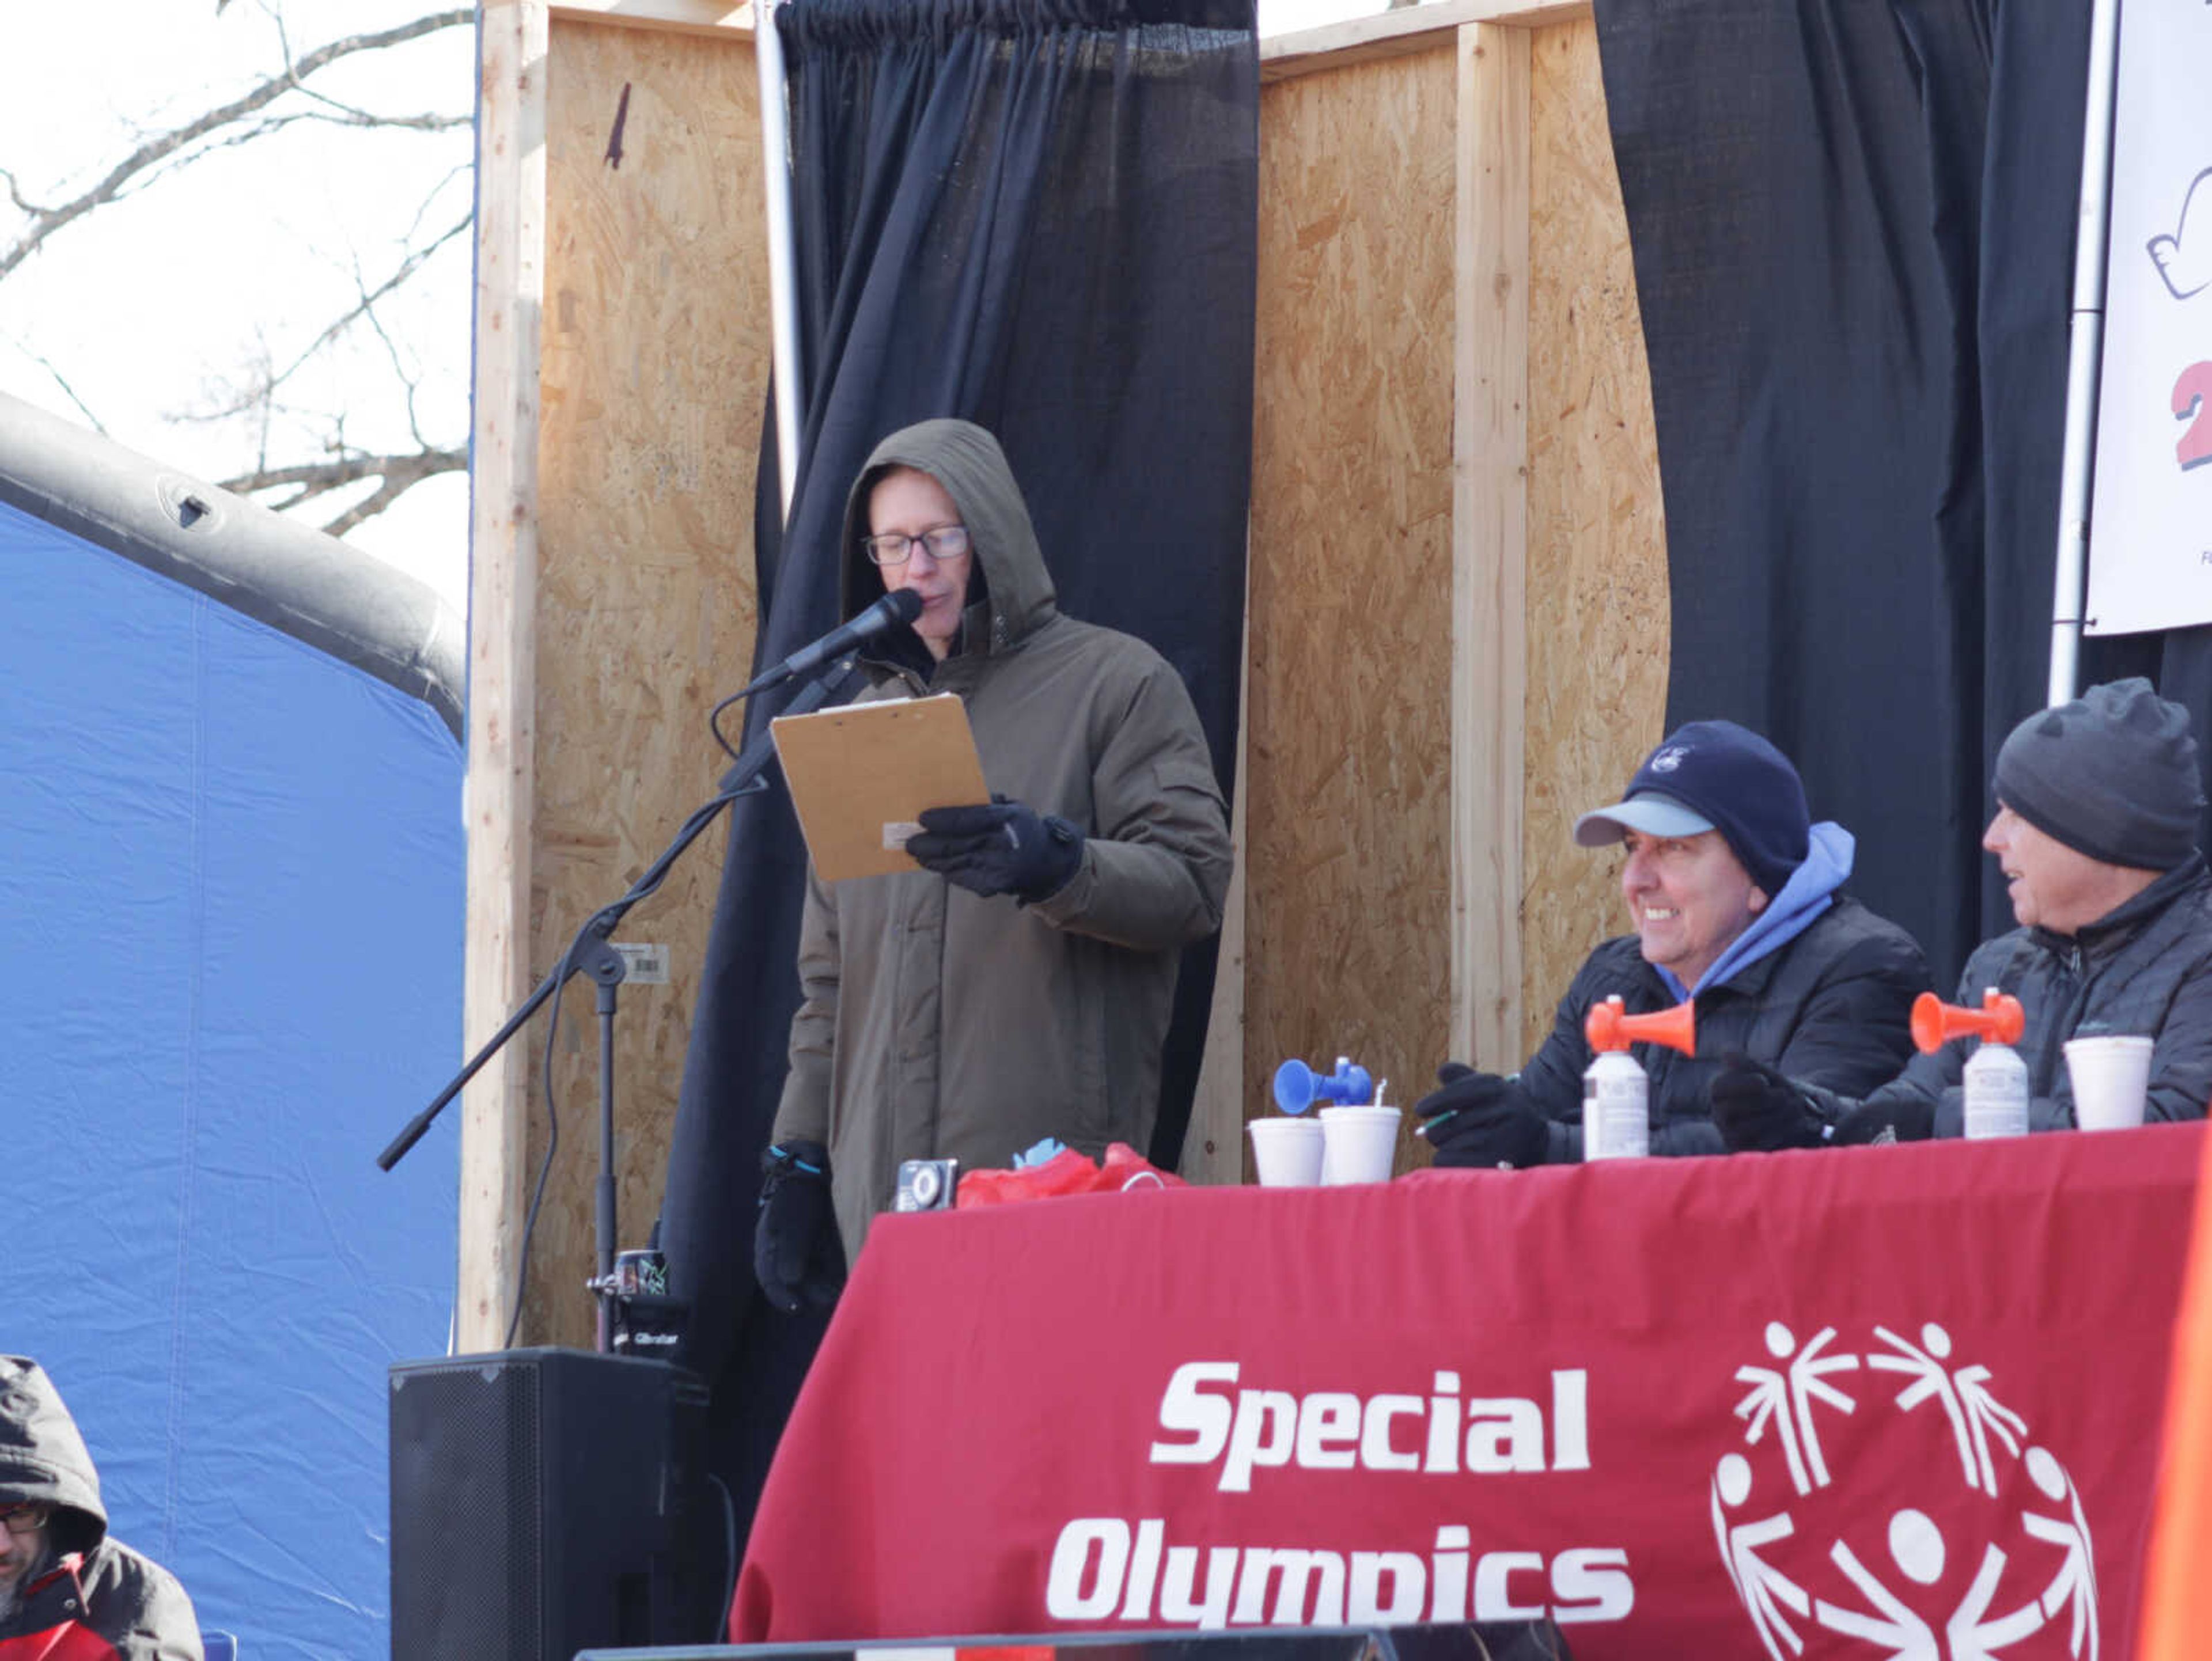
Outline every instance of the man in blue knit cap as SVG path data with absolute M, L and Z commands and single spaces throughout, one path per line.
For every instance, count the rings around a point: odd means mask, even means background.
M 2029 1070 L 2031 1130 L 2071 1129 L 2075 1122 L 2063 1045 L 2075 1036 L 2136 1034 L 2154 1039 L 2145 1106 L 2146 1121 L 2203 1118 L 2212 1088 L 2212 876 L 2197 845 L 2205 797 L 2189 714 L 2138 677 L 2091 688 L 2078 699 L 2027 717 L 2005 740 L 1994 768 L 1995 812 L 1982 844 L 2001 864 L 2018 927 L 1978 948 L 1961 976 L 1956 1001 L 1976 1007 L 1990 987 L 2018 997 L 2026 1018 L 2018 1051 Z M 1864 1099 L 1789 1067 L 1738 1064 L 1712 1086 L 1716 1116 L 1731 1147 L 1761 1148 L 1911 1140 L 1962 1134 L 1961 1072 L 1972 1046 L 1954 1044 L 1911 1060 L 1902 1075 Z
M 1438 1166 L 1516 1167 L 1582 1159 L 1583 1074 L 1593 1058 L 1583 1030 L 1590 1007 L 1617 994 L 1630 1015 L 1695 1001 L 1698 1056 L 1640 1044 L 1632 1050 L 1650 1076 L 1650 1150 L 1656 1155 L 1724 1152 L 1708 1098 L 1722 1057 L 1739 1053 L 1841 1092 L 1863 1091 L 1893 1076 L 1910 1051 L 1909 1008 L 1930 982 L 1923 953 L 1907 933 L 1839 892 L 1852 870 L 1855 840 L 1838 824 L 1811 822 L 1802 784 L 1792 763 L 1763 737 L 1729 721 L 1690 723 L 1667 737 L 1640 766 L 1620 803 L 1582 815 L 1573 834 L 1581 846 L 1626 846 L 1620 887 L 1635 932 L 1601 943 L 1560 1001 L 1552 1035 L 1518 1075 L 1505 1078 L 1449 1062 L 1439 1071 L 1440 1088 L 1418 1104 Z

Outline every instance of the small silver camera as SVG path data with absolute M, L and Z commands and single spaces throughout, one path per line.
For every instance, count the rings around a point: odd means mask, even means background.
M 892 1209 L 896 1213 L 952 1209 L 958 1177 L 958 1161 L 949 1159 L 908 1159 L 900 1165 Z

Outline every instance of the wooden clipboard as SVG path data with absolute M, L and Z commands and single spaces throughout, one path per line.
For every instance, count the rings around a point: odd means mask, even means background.
M 989 795 L 962 700 L 949 693 L 923 698 L 872 701 L 771 721 L 771 733 L 816 872 L 826 882 L 919 869 L 902 847 L 924 809 L 986 802 Z

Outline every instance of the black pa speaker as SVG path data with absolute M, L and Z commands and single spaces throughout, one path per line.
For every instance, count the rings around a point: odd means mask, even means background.
M 690 1473 L 708 1392 L 696 1376 L 661 1361 L 544 1348 L 396 1364 L 390 1368 L 391 1640 L 394 1661 L 565 1661 L 584 1648 L 699 1642 L 720 1635 L 720 1552 L 699 1547 L 722 1539 L 720 1523 L 702 1513 Z

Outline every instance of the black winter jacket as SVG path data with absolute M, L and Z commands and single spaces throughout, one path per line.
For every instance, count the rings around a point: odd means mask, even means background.
M 1669 1048 L 1638 1043 L 1630 1051 L 1649 1075 L 1652 1154 L 1716 1155 L 1728 1151 L 1711 1118 L 1707 1089 L 1724 1053 L 1737 1050 L 1806 1082 L 1852 1094 L 1894 1077 L 1911 1048 L 1908 1021 L 1911 1003 L 1932 985 L 1924 956 L 1909 933 L 1849 898 L 1839 898 L 1802 933 L 1728 979 L 1695 993 L 1696 1053 L 1687 1058 Z M 1583 1159 L 1583 1075 L 1595 1058 L 1583 1032 L 1590 1007 L 1617 994 L 1630 1015 L 1670 1008 L 1676 1000 L 1643 955 L 1636 936 L 1603 942 L 1586 961 L 1559 1005 L 1553 1032 L 1519 1075 L 1522 1087 L 1552 1120 L 1549 1162 L 1575 1162 Z
M 2139 1034 L 2155 1038 L 2145 1106 L 2146 1123 L 2203 1118 L 2212 1091 L 2212 874 L 2199 854 L 2075 937 L 2025 926 L 1987 942 L 1968 960 L 1956 1001 L 1977 1008 L 1988 987 L 2013 994 L 2023 1006 L 2025 1029 L 2017 1050 L 2029 1070 L 2031 1130 L 2072 1129 L 2075 1123 L 2063 1043 L 2075 1036 Z M 1902 1075 L 1869 1099 L 1881 1106 L 1932 1104 L 1936 1136 L 1962 1135 L 1961 1071 L 1974 1046 L 1962 1041 L 1913 1058 Z

